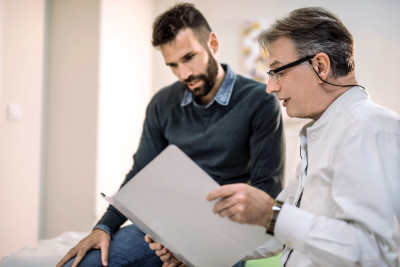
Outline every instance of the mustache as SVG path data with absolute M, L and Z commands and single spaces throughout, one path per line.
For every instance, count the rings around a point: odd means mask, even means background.
M 186 84 L 192 82 L 194 80 L 200 79 L 205 80 L 206 78 L 206 76 L 202 74 L 198 74 L 200 75 L 191 75 L 186 79 L 182 81 Z

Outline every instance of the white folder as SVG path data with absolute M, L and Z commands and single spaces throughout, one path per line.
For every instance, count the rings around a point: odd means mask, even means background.
M 271 237 L 265 233 L 265 228 L 259 226 L 240 224 L 232 221 L 227 218 L 222 218 L 212 212 L 215 201 L 211 202 L 205 199 L 209 192 L 219 187 L 215 181 L 175 145 L 170 145 L 118 191 L 114 196 L 107 197 L 103 194 L 105 199 L 154 240 L 162 244 L 171 251 L 174 255 L 188 266 L 209 267 L 230 267 Z

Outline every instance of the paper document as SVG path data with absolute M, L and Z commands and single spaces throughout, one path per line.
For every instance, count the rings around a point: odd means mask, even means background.
M 175 145 L 170 145 L 115 194 L 110 197 L 104 196 L 105 199 L 141 229 L 145 233 L 149 234 L 154 240 L 162 244 L 167 248 L 178 258 L 188 266 L 207 267 L 230 267 L 271 237 L 265 233 L 265 228 L 258 226 L 240 224 L 232 221 L 227 218 L 222 218 L 212 212 L 215 202 L 207 201 L 206 197 L 209 192 L 219 187 L 215 181 Z

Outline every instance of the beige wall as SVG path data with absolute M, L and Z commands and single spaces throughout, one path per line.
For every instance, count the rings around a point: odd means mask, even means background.
M 94 223 L 105 209 L 105 201 L 99 197 L 99 192 L 113 193 L 119 186 L 132 163 L 131 157 L 137 146 L 141 131 L 145 109 L 151 93 L 152 75 L 152 49 L 149 43 L 154 1 L 128 0 L 37 0 L 28 2 L 20 0 L 0 0 L 0 208 L 0 257 L 16 251 L 22 247 L 34 245 L 39 238 L 51 238 L 65 231 L 90 231 Z M 22 118 L 9 120 L 7 114 L 7 104 L 12 104 L 22 112 Z
M 94 0 L 69 0 L 67 1 L 49 1 L 48 34 L 48 64 L 46 100 L 47 108 L 45 133 L 46 137 L 44 180 L 45 187 L 43 207 L 42 228 L 43 237 L 52 237 L 67 229 L 78 231 L 89 230 L 93 223 L 95 203 L 94 199 L 96 172 L 97 134 L 99 70 L 100 1 Z
M 4 106 L 3 105 L 2 102 L 3 82 L 3 67 L 4 63 L 3 62 L 3 51 L 4 43 L 3 39 L 4 31 L 4 13 L 5 15 L 4 6 L 4 0 L 0 0 L 0 107 Z M 2 119 L 4 111 L 3 109 L 0 109 L 0 115 Z M 2 136 L 1 135 L 1 130 L 0 133 L 0 141 Z
M 39 194 L 41 167 L 42 106 L 43 86 L 45 4 L 44 0 L 23 1 L 19 0 L 0 0 L 0 7 L 0 128 L 0 248 L 0 256 L 10 253 L 22 246 L 32 245 L 36 243 L 39 233 L 39 207 L 40 199 Z M 11 118 L 9 114 L 10 111 L 15 113 Z
M 80 231 L 89 231 L 103 213 L 107 205 L 105 200 L 100 197 L 100 192 L 111 194 L 116 191 L 132 164 L 132 156 L 138 145 L 146 106 L 150 96 L 152 53 L 149 45 L 153 8 L 152 1 L 110 0 L 97 1 L 89 0 L 50 1 L 49 10 L 49 45 L 48 98 L 46 151 L 45 198 L 43 209 L 43 237 L 48 238 L 69 230 Z

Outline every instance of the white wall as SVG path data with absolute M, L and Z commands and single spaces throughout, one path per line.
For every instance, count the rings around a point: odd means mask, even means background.
M 41 143 L 43 75 L 45 7 L 45 0 L 24 1 L 20 0 L 0 0 L 0 152 L 0 257 L 14 251 L 20 247 L 35 244 L 39 234 L 39 205 L 40 169 Z M 15 117 L 9 117 L 9 104 L 14 104 Z
M 146 106 L 150 96 L 152 55 L 150 41 L 153 1 L 109 0 L 98 1 L 88 0 L 70 0 L 66 1 L 49 1 L 49 54 L 47 107 L 45 195 L 43 221 L 43 238 L 53 237 L 65 231 L 90 231 L 94 224 L 104 212 L 108 202 L 100 197 L 100 191 L 110 195 L 117 190 L 132 165 L 132 155 L 136 150 L 139 141 Z
M 153 1 L 109 0 L 103 0 L 101 9 L 100 70 L 100 86 L 98 124 L 97 180 L 96 201 L 96 214 L 97 218 L 101 217 L 108 205 L 106 201 L 99 196 L 101 191 L 108 195 L 116 192 L 133 163 L 132 154 L 136 151 L 141 133 L 145 110 L 150 97 L 152 80 L 152 49 L 150 43 L 153 12 Z
M 2 103 L 3 80 L 3 52 L 4 44 L 3 46 L 4 40 L 3 36 L 4 34 L 4 13 L 5 15 L 4 6 L 4 0 L 0 0 L 0 108 L 1 106 L 0 112 L 0 116 L 2 116 L 3 112 L 4 112 L 2 108 L 3 104 Z M 0 140 L 2 140 L 1 137 L 1 130 L 0 133 Z
M 94 0 L 70 0 L 66 1 L 49 1 L 48 38 L 48 79 L 46 95 L 47 99 L 46 126 L 45 131 L 46 141 L 44 179 L 44 199 L 42 223 L 42 237 L 52 237 L 66 230 L 85 231 L 91 229 L 95 216 L 95 184 L 96 174 L 97 132 L 99 80 L 100 1 Z
M 132 155 L 137 147 L 141 131 L 145 109 L 150 96 L 152 80 L 152 49 L 150 44 L 151 26 L 153 18 L 153 1 L 129 0 L 70 0 L 66 1 L 38 0 L 28 2 L 20 0 L 0 0 L 0 199 L 0 257 L 16 251 L 23 246 L 32 246 L 41 238 L 51 238 L 65 231 L 90 231 L 94 223 L 104 211 L 106 204 L 104 200 L 98 197 L 100 191 L 110 194 L 117 190 L 125 175 L 132 165 Z M 8 121 L 6 109 L 9 103 L 17 105 L 22 111 L 22 119 Z

